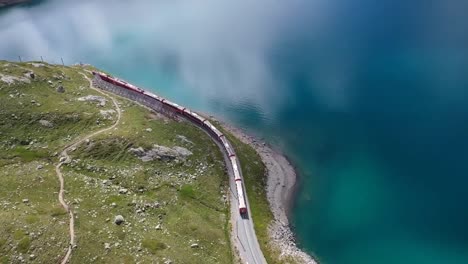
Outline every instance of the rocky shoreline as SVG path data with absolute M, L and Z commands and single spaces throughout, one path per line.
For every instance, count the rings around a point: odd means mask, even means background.
M 281 257 L 292 257 L 300 263 L 306 263 L 315 264 L 319 263 L 309 255 L 297 247 L 294 234 L 290 228 L 287 216 L 288 211 L 291 204 L 296 182 L 296 173 L 293 167 L 284 155 L 274 149 L 270 146 L 252 136 L 247 135 L 244 131 L 221 121 L 220 124 L 227 130 L 233 134 L 244 143 L 251 145 L 257 152 L 260 156 L 267 169 L 268 176 L 267 181 L 267 196 L 271 210 L 274 216 L 274 221 L 269 227 L 270 236 L 272 240 L 272 244 L 280 250 Z

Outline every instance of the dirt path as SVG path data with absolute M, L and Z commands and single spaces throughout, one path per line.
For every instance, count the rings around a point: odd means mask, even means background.
M 63 264 L 67 263 L 69 261 L 75 242 L 74 219 L 73 212 L 65 201 L 63 196 L 64 192 L 64 180 L 63 175 L 61 171 L 61 166 L 70 162 L 71 160 L 67 152 L 72 149 L 75 148 L 86 140 L 97 135 L 108 131 L 113 129 L 120 123 L 121 117 L 121 110 L 116 100 L 112 97 L 100 90 L 94 87 L 92 83 L 92 80 L 83 73 L 80 73 L 90 82 L 90 88 L 98 92 L 111 99 L 116 109 L 117 113 L 117 119 L 113 125 L 107 128 L 102 129 L 85 136 L 86 137 L 79 138 L 74 142 L 64 148 L 60 155 L 59 163 L 55 166 L 55 170 L 60 182 L 60 188 L 58 198 L 60 203 L 65 210 L 69 213 L 70 221 L 69 227 L 70 239 L 70 244 L 67 252 L 61 262 Z

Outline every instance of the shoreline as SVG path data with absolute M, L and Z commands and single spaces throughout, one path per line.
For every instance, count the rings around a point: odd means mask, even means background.
M 289 221 L 288 217 L 292 208 L 293 202 L 293 196 L 297 188 L 297 177 L 296 170 L 287 157 L 278 150 L 253 136 L 249 135 L 242 129 L 235 127 L 224 121 L 217 119 L 221 126 L 235 136 L 244 143 L 252 146 L 259 155 L 266 168 L 267 174 L 267 185 L 266 187 L 267 197 L 274 219 L 268 229 L 271 240 L 271 244 L 280 251 L 280 258 L 287 257 L 291 257 L 301 263 L 319 264 L 312 257 L 297 247 L 295 236 L 290 227 Z

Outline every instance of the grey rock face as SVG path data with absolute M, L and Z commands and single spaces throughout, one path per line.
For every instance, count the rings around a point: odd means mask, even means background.
M 53 125 L 50 121 L 46 120 L 39 120 L 40 125 L 41 125 L 48 128 L 52 128 L 53 126 Z
M 130 148 L 128 151 L 132 153 L 138 157 L 145 162 L 152 161 L 156 159 L 158 160 L 171 161 L 177 159 L 184 159 L 193 154 L 192 152 L 187 149 L 182 147 L 176 146 L 172 148 L 166 147 L 167 146 L 154 145 L 152 149 L 145 151 L 142 147 L 134 148 Z
M 100 96 L 89 95 L 87 96 L 81 97 L 76 100 L 81 101 L 87 101 L 98 102 L 98 106 L 102 106 L 101 107 L 105 106 L 105 105 L 107 101 L 106 99 Z

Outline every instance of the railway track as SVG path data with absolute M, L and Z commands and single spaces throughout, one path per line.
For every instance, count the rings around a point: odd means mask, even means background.
M 198 127 L 207 133 L 219 147 L 223 154 L 229 177 L 231 193 L 231 220 L 233 224 L 232 236 L 240 257 L 244 263 L 253 264 L 264 264 L 266 261 L 260 248 L 255 232 L 247 196 L 244 190 L 242 171 L 239 161 L 232 145 L 220 131 L 205 118 L 194 112 L 186 108 L 159 96 L 135 86 L 127 82 L 100 72 L 93 72 L 94 78 L 94 84 L 101 89 L 111 92 L 137 102 L 156 111 L 169 115 L 182 117 Z

